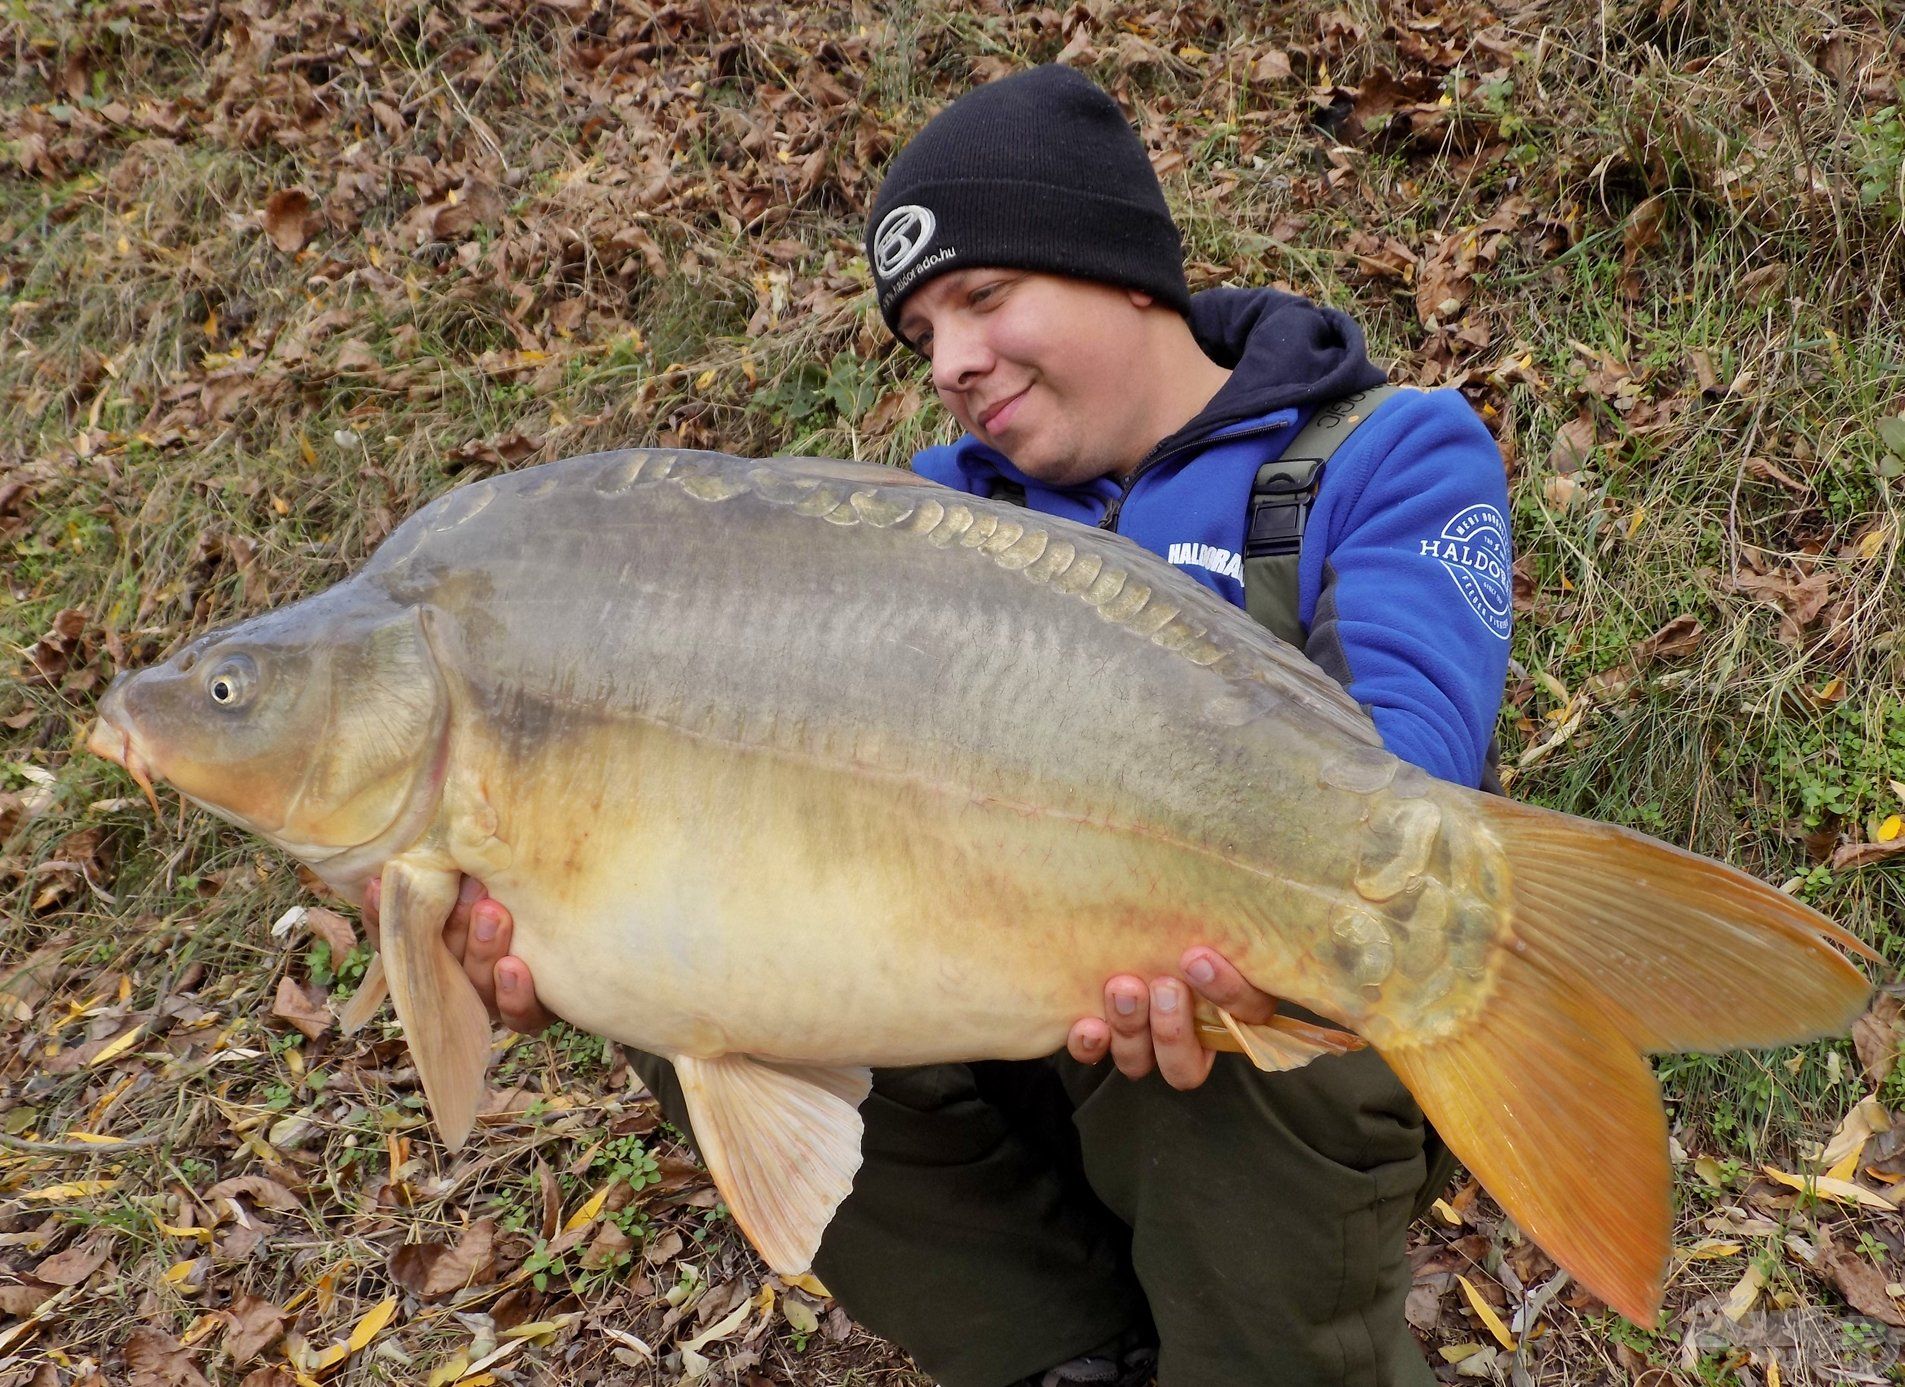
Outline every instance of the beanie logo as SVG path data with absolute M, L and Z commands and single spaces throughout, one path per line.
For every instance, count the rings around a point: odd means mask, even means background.
M 934 213 L 924 206 L 910 204 L 894 208 L 881 221 L 874 238 L 874 257 L 876 274 L 883 280 L 889 280 L 913 262 L 930 242 L 937 225 Z

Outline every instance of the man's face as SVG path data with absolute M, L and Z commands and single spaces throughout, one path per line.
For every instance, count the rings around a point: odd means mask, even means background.
M 900 321 L 901 332 L 929 358 L 936 393 L 964 429 L 1010 459 L 1024 474 L 1052 485 L 1067 486 L 1129 471 L 1157 440 L 1146 435 L 1150 410 L 1144 313 L 1154 300 L 1141 291 L 1022 270 L 971 267 L 937 277 L 907 299 Z

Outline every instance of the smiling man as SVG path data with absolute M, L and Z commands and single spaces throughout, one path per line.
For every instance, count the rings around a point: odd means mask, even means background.
M 1443 778 L 1474 786 L 1492 775 L 1489 747 L 1506 668 L 1509 601 L 1505 479 L 1493 439 L 1457 392 L 1396 392 L 1360 408 L 1344 404 L 1385 383 L 1349 318 L 1284 292 L 1225 288 L 1189 294 L 1177 231 L 1142 144 L 1108 94 L 1066 67 L 1041 67 L 971 91 L 937 115 L 895 159 L 869 222 L 867 247 L 882 313 L 900 340 L 929 360 L 934 388 L 965 434 L 914 458 L 916 471 L 953 487 L 1114 530 L 1149 548 L 1295 642 L 1368 709 L 1389 751 Z M 1191 1022 L 1196 993 L 1247 1021 L 1267 1021 L 1277 1007 L 1209 948 L 1180 959 L 1180 976 L 1108 979 L 1103 1017 L 1082 1017 L 1052 1060 L 877 1071 L 864 1107 L 865 1162 L 821 1246 L 815 1267 L 853 1316 L 903 1345 L 946 1387 L 1160 1382 L 1165 1387 L 1368 1387 L 1433 1380 L 1405 1325 L 1405 1228 L 1432 1180 L 1420 1110 L 1372 1050 L 1270 1075 L 1198 1045 Z M 470 883 L 448 933 L 484 998 L 518 1030 L 548 1024 L 524 964 L 509 955 L 509 916 Z M 1341 415 L 1325 465 L 1298 487 L 1265 488 L 1317 416 Z M 633 1057 L 676 1125 L 687 1124 L 680 1092 L 665 1062 Z M 1286 567 L 1253 567 L 1254 551 L 1279 550 Z

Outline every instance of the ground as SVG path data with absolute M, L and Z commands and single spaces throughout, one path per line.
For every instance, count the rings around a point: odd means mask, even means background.
M 278 855 L 163 796 L 157 818 L 120 772 L 77 750 L 104 684 L 212 624 L 336 582 L 418 504 L 461 480 L 607 446 L 655 444 L 901 460 L 949 432 L 919 365 L 884 339 L 857 235 L 885 158 L 934 107 L 972 82 L 1042 59 L 1072 62 L 1115 90 L 1142 130 L 1189 241 L 1193 284 L 1277 283 L 1351 310 L 1398 380 L 1462 388 L 1498 436 L 1511 476 L 1517 554 L 1515 664 L 1500 736 L 1514 795 L 1664 835 L 1792 889 L 1899 962 L 1905 958 L 1904 336 L 1905 35 L 1886 4 L 1396 2 L 784 5 L 745 0 L 478 0 L 470 7 L 312 0 L 12 0 L 0 22 L 0 542 L 7 546 L 0 677 L 0 1384 L 658 1382 L 921 1384 L 903 1354 L 856 1327 L 818 1285 L 768 1275 L 610 1046 L 571 1031 L 504 1039 L 478 1138 L 454 1156 L 435 1143 L 395 1024 L 344 1039 L 331 1016 L 364 967 L 354 928 Z M 1465 1181 L 1417 1231 L 1411 1317 L 1442 1376 L 1529 1384 L 1897 1382 L 1905 1322 L 1905 1079 L 1895 992 L 1847 1040 L 1725 1059 L 1663 1057 L 1682 1210 L 1667 1308 L 1657 1325 L 1630 1325 L 1573 1288 Z

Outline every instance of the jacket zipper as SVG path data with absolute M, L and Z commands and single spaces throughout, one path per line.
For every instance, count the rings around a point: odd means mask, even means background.
M 1261 425 L 1220 436 L 1210 436 L 1189 440 L 1163 452 L 1155 450 L 1144 458 L 1121 485 L 1120 494 L 1112 500 L 1105 514 L 1098 523 L 1098 528 L 1116 532 L 1123 504 L 1141 476 L 1161 463 L 1188 451 L 1214 443 L 1228 443 L 1288 429 L 1291 425 L 1286 422 L 1273 425 Z

